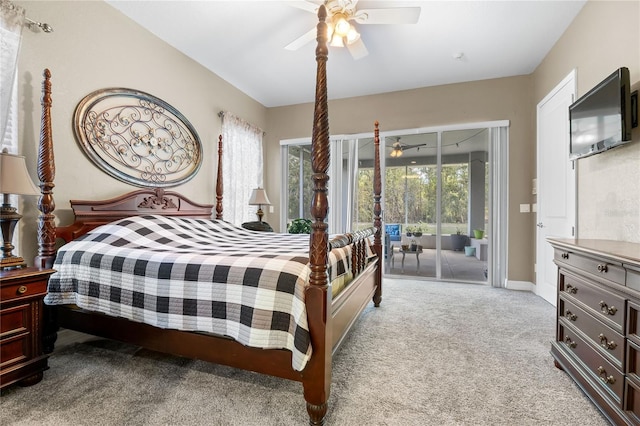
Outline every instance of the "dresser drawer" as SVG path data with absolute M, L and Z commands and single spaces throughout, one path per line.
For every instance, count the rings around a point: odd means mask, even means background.
M 640 304 L 634 302 L 630 300 L 627 303 L 627 319 L 626 334 L 628 338 L 635 341 L 640 346 Z
M 602 287 L 597 286 L 588 282 L 584 279 L 568 273 L 562 273 L 560 279 L 559 286 L 559 290 L 566 298 L 583 307 L 595 317 L 622 334 L 624 333 L 625 317 L 625 298 L 610 291 Z
M 37 281 L 18 283 L 6 285 L 3 285 L 0 291 L 0 300 L 2 304 L 15 300 L 28 297 L 41 296 L 45 296 L 47 289 L 47 280 L 37 280 Z
M 625 398 L 624 409 L 627 413 L 635 422 L 635 423 L 640 424 L 640 384 L 626 377 L 625 382 Z
M 626 286 L 633 289 L 633 290 L 640 291 L 640 271 L 633 270 L 631 269 L 627 269 L 627 279 Z
M 564 342 L 565 347 L 579 359 L 600 386 L 607 391 L 612 398 L 621 406 L 624 386 L 624 377 L 621 371 L 608 361 L 599 353 L 584 341 L 575 331 L 561 323 L 558 323 L 558 340 Z
M 601 259 L 595 259 L 564 250 L 556 249 L 554 253 L 554 258 L 557 262 L 576 269 L 587 274 L 591 277 L 599 280 L 601 279 L 621 285 L 625 286 L 625 279 L 626 275 L 625 270 L 621 265 L 611 263 Z
M 636 343 L 629 339 L 626 345 L 627 354 L 626 371 L 629 376 L 633 376 L 640 383 L 640 345 Z
M 566 299 L 564 295 L 561 295 L 559 301 L 559 310 L 558 315 L 562 316 L 563 320 L 571 324 L 577 328 L 593 342 L 600 352 L 619 368 L 622 369 L 623 365 L 625 349 L 625 337 L 595 318 L 584 310 Z

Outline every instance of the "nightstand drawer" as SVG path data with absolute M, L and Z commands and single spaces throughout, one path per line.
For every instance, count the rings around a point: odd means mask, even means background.
M 42 379 L 43 373 L 47 368 L 47 355 L 43 354 L 42 332 L 43 322 L 43 299 L 46 294 L 48 278 L 55 270 L 32 267 L 27 267 L 5 270 L 0 270 L 0 388 L 4 388 L 17 383 L 25 386 L 35 384 Z
M 31 305 L 28 303 L 24 303 L 15 305 L 0 311 L 0 340 L 3 340 L 8 337 L 15 334 L 24 332 L 30 330 L 30 321 Z
M 30 350 L 31 346 L 29 340 L 31 338 L 31 334 L 27 332 L 4 340 L 0 344 L 0 367 L 4 369 L 5 368 L 12 364 L 25 361 L 31 357 Z
M 42 296 L 46 294 L 47 288 L 47 280 L 39 280 L 34 282 L 22 283 L 18 283 L 2 286 L 0 294 L 0 301 L 4 303 L 9 301 L 27 297 Z
M 604 324 L 569 300 L 565 300 L 565 296 L 562 293 L 559 300 L 559 315 L 562 315 L 563 320 L 571 324 L 576 327 L 593 342 L 600 352 L 619 368 L 622 369 L 625 349 L 625 341 L 624 336 Z
M 575 301 L 580 303 L 595 317 L 613 328 L 620 333 L 624 332 L 625 311 L 626 307 L 625 303 L 626 299 L 603 288 L 587 282 L 587 281 L 571 274 L 566 273 L 561 276 L 559 289 L 567 300 Z
M 625 269 L 620 265 L 614 264 L 601 259 L 595 259 L 563 250 L 555 249 L 554 259 L 558 262 L 563 263 L 568 266 L 578 269 L 596 279 L 601 279 L 605 281 L 609 281 L 624 286 L 626 275 Z

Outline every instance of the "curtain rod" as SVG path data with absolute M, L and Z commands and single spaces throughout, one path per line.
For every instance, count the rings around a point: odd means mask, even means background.
M 254 124 L 249 123 L 242 119 L 239 120 L 245 121 L 248 124 L 252 126 L 258 128 L 256 129 L 262 130 L 262 135 L 265 136 L 266 134 L 266 132 L 256 126 L 252 125 Z M 223 110 L 219 111 L 218 116 L 219 118 L 223 118 L 224 114 L 225 116 L 226 111 L 221 111 Z

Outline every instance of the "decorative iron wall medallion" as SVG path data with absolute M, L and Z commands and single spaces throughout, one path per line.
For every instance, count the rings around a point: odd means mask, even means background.
M 109 88 L 93 92 L 83 98 L 76 108 L 74 116 L 74 130 L 76 138 L 89 158 L 102 170 L 120 180 L 141 187 L 169 187 L 181 184 L 195 176 L 202 162 L 202 148 L 200 140 L 194 128 L 182 114 L 166 102 L 149 94 L 135 90 L 122 88 Z

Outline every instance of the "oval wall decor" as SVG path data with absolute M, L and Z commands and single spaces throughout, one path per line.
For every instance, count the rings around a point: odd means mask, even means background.
M 200 140 L 194 128 L 182 114 L 166 102 L 149 94 L 135 90 L 123 88 L 109 88 L 92 92 L 80 101 L 74 113 L 74 132 L 77 140 L 89 158 L 102 170 L 115 178 L 139 187 L 169 187 L 181 184 L 195 176 L 202 162 L 202 148 Z

